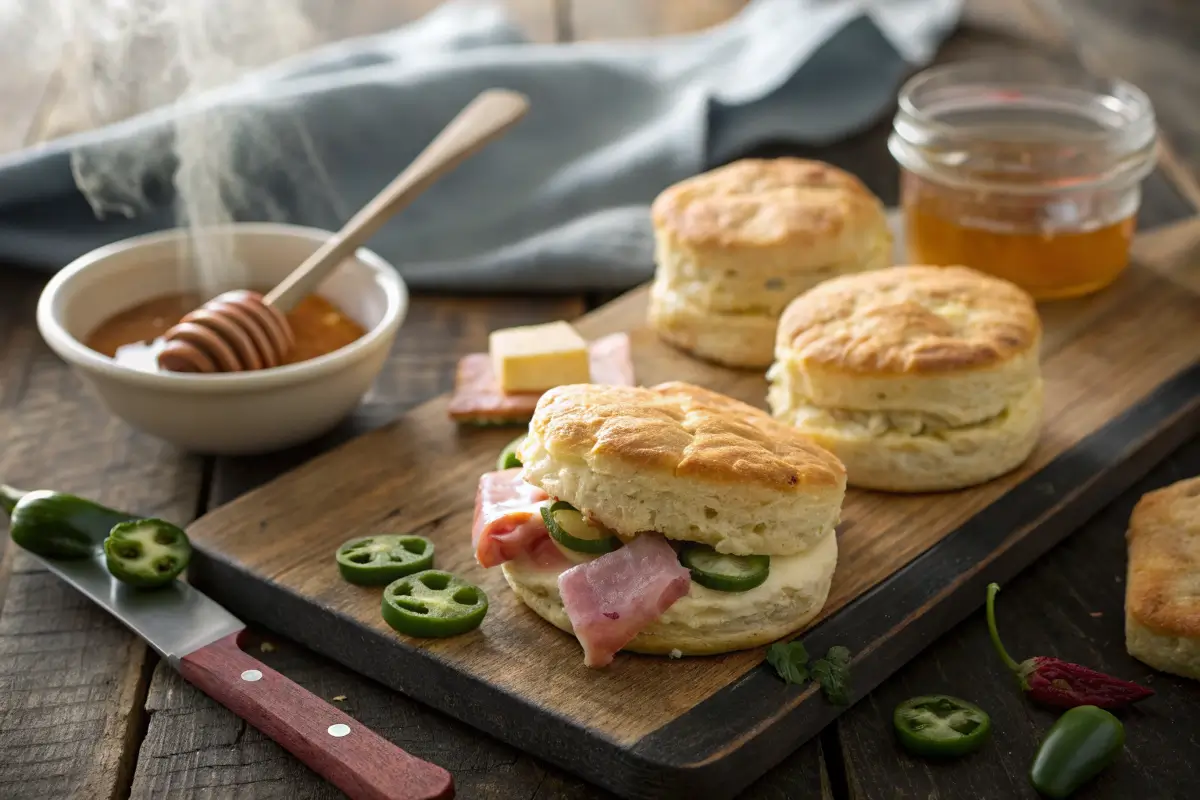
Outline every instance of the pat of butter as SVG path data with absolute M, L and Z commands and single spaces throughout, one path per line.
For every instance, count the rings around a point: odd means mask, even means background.
M 502 390 L 506 392 L 535 392 L 544 391 L 559 385 L 590 382 L 590 366 L 587 344 L 568 322 L 559 321 L 546 324 L 503 329 L 492 332 L 489 338 L 489 348 L 495 374 Z

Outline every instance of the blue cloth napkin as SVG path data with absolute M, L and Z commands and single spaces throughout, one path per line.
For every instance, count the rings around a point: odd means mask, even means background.
M 0 158 L 0 262 L 56 269 L 91 249 L 124 237 L 179 225 L 173 181 L 177 132 L 204 114 L 254 120 L 245 140 L 232 149 L 247 190 L 232 209 L 235 219 L 283 221 L 334 230 L 399 172 L 469 100 L 486 87 L 507 87 L 528 94 L 532 110 L 509 133 L 446 177 L 378 232 L 366 245 L 397 266 L 413 290 L 546 292 L 623 289 L 649 278 L 653 269 L 648 205 L 663 187 L 770 140 L 822 145 L 866 128 L 892 107 L 899 83 L 909 71 L 927 62 L 959 18 L 960 0 L 755 0 L 726 24 L 696 34 L 625 41 L 530 44 L 497 4 L 450 2 L 411 24 L 387 33 L 334 43 L 268 67 L 221 89 L 113 125 Z M 135 165 L 89 203 L 73 181 L 72 160 L 83 166 L 100 159 Z

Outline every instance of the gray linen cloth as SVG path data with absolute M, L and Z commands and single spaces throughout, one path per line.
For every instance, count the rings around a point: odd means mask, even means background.
M 385 226 L 366 245 L 397 266 L 413 290 L 546 292 L 623 289 L 649 278 L 653 269 L 648 205 L 662 188 L 767 141 L 827 144 L 874 124 L 892 105 L 899 83 L 912 69 L 929 61 L 958 18 L 962 0 L 753 0 L 739 15 L 718 27 L 686 36 L 563 44 L 530 44 L 497 4 L 454 2 L 394 31 L 325 45 L 239 79 L 227 87 L 102 128 L 0 158 L 0 261 L 54 270 L 101 244 L 179 224 L 173 146 L 181 126 L 196 115 L 249 114 L 260 153 L 234 148 L 236 168 L 250 191 L 232 199 L 234 219 L 283 221 L 334 230 L 403 168 L 476 93 L 490 87 L 508 87 L 528 94 L 532 110 L 508 134 L 454 171 Z M 81 165 L 101 157 L 132 165 L 99 203 L 86 201 L 73 179 L 72 158 Z M 275 158 L 260 157 L 264 138 Z

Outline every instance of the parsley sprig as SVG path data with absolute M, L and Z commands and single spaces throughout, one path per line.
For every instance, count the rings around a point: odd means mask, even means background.
M 848 705 L 850 689 L 850 666 L 851 655 L 848 649 L 842 646 L 831 646 L 824 657 L 809 664 L 809 656 L 801 641 L 775 643 L 768 648 L 766 660 L 786 683 L 802 685 L 810 679 L 816 680 L 827 700 L 837 705 Z

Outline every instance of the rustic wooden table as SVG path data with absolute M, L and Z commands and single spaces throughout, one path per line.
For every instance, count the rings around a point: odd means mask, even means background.
M 339 793 L 253 729 L 188 685 L 112 619 L 17 552 L 0 536 L 0 798 L 325 798 Z M 334 434 L 309 446 L 261 459 L 204 459 L 184 455 L 111 419 L 39 339 L 33 310 L 46 275 L 3 268 L 0 272 L 0 477 L 16 485 L 47 485 L 184 522 L 319 452 L 450 388 L 454 363 L 461 354 L 486 347 L 486 333 L 495 327 L 576 316 L 605 297 L 417 297 L 382 378 L 366 404 Z M 1054 716 L 1030 708 L 1007 681 L 997 681 L 981 613 L 975 613 L 748 791 L 751 798 L 1008 798 L 1033 796 L 1025 776 L 1038 737 Z M 1075 61 L 1131 79 L 1151 93 L 1168 143 L 1160 170 L 1147 182 L 1141 219 L 1143 228 L 1174 224 L 1181 240 L 1200 248 L 1200 189 L 1200 9 L 1190 0 L 1155 0 L 1135 5 L 1113 0 L 982 0 L 968 3 L 965 21 L 940 54 L 942 60 L 983 53 L 1025 53 L 1031 58 Z M 1004 604 L 1012 646 L 1026 655 L 1051 653 L 1130 676 L 1149 673 L 1125 654 L 1123 644 L 1124 528 L 1132 505 L 1142 492 L 1200 472 L 1200 441 L 1191 441 L 1006 589 Z M 462 798 L 599 798 L 604 792 L 262 631 L 256 645 L 263 660 L 412 752 L 452 770 Z M 1159 702 L 1131 716 L 1131 754 L 1083 794 L 1113 800 L 1197 797 L 1200 768 L 1200 684 L 1158 675 Z M 737 0 L 511 0 L 510 6 L 532 37 L 543 41 L 657 35 L 694 30 L 722 21 L 744 4 Z M 980 754 L 952 764 L 932 764 L 907 758 L 892 743 L 889 710 L 908 695 L 944 691 L 972 698 L 991 711 L 996 737 Z M 896 202 L 896 172 L 884 146 L 890 113 L 870 130 L 837 145 L 801 152 L 851 169 L 888 203 Z M 312 1 L 317 20 L 330 38 L 377 30 L 413 17 L 436 4 L 433 0 L 361 0 L 346 4 Z M 7 148 L 54 134 L 54 81 L 50 78 L 41 103 L 10 106 Z M 797 152 L 782 144 L 769 153 Z

